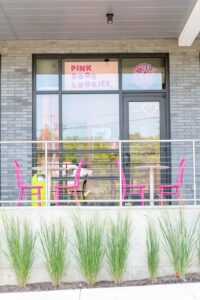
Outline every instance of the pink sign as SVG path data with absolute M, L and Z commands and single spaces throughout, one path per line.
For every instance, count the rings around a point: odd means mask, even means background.
M 150 64 L 146 63 L 140 63 L 142 64 L 138 64 L 133 70 L 133 73 L 153 73 L 158 69 L 154 67 Z
M 152 88 L 154 86 L 161 85 L 162 83 L 162 74 L 158 73 L 158 69 L 150 64 L 146 63 L 140 63 L 142 64 L 138 64 L 133 70 L 133 78 L 134 84 L 135 84 L 141 88 L 144 89 Z
M 76 61 L 78 62 L 72 61 L 74 62 L 65 62 L 64 69 L 64 89 L 69 91 L 86 90 L 118 90 L 118 65 L 117 61 L 90 61 L 83 62 Z

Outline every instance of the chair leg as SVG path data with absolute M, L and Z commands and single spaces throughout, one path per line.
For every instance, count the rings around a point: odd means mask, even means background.
M 59 188 L 56 188 L 56 193 L 55 191 L 56 195 L 55 193 L 56 199 L 56 206 L 59 206 L 60 203 L 59 202 L 60 195 Z
M 16 206 L 20 206 L 20 204 L 22 200 L 22 191 L 20 190 L 17 203 Z
M 122 201 L 124 201 L 126 197 L 126 191 L 123 190 L 122 193 Z
M 75 199 L 78 206 L 79 206 L 78 195 L 76 189 L 74 189 L 74 199 Z
M 144 189 L 142 188 L 141 187 L 140 192 L 141 206 L 144 206 Z
M 182 205 L 185 203 L 183 196 L 183 195 L 180 190 L 176 190 L 176 196 L 179 201 L 179 204 Z

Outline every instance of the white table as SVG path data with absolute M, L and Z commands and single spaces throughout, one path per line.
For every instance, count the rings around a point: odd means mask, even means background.
M 66 165 L 60 166 L 55 164 L 49 165 L 48 163 L 47 174 L 47 190 L 46 194 L 47 200 L 48 202 L 51 198 L 51 194 L 52 174 L 53 171 L 62 171 L 73 170 L 73 176 L 75 176 L 77 165 L 70 164 L 70 162 L 65 162 Z M 38 166 L 31 168 L 35 171 L 39 171 L 45 175 L 46 171 L 46 169 L 45 165 L 41 166 Z M 90 170 L 86 168 L 81 168 L 81 171 L 80 176 L 92 175 L 92 170 Z M 73 185 L 74 183 L 74 181 L 68 181 L 68 185 Z M 80 182 L 83 182 L 83 179 L 80 179 Z
M 47 173 L 47 184 L 46 188 L 47 188 L 46 194 L 46 198 L 47 202 L 51 199 L 51 183 L 52 171 L 57 170 L 55 171 L 60 170 L 66 170 L 66 165 L 65 167 L 63 166 L 64 167 L 55 166 L 51 165 L 50 167 L 48 164 Z M 43 164 L 43 166 L 39 166 L 33 167 L 31 168 L 35 171 L 39 171 L 43 174 L 45 175 L 46 173 L 46 168 Z
M 138 166 L 134 167 L 134 169 L 139 170 L 149 170 L 149 183 L 150 199 L 150 205 L 153 206 L 154 204 L 154 197 L 155 177 L 155 171 L 158 170 L 165 170 L 169 168 L 168 166 L 161 165 L 157 165 L 157 164 L 155 165 L 146 165 Z

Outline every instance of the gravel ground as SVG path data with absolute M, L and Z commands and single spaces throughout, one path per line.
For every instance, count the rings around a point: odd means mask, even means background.
M 26 288 L 19 288 L 18 286 L 14 285 L 8 285 L 0 286 L 0 293 L 15 292 L 19 292 L 40 291 L 60 290 L 75 289 L 86 288 L 90 288 L 92 287 L 83 282 L 69 283 L 64 283 L 58 288 L 53 287 L 50 282 L 44 282 L 42 283 L 28 284 Z M 190 273 L 192 274 L 187 274 L 184 281 L 178 279 L 174 276 L 159 277 L 156 281 L 153 282 L 148 279 L 141 280 L 125 281 L 120 285 L 117 285 L 122 287 L 131 286 L 140 286 L 158 284 L 170 284 L 179 283 L 200 282 L 200 273 Z M 111 281 L 99 281 L 91 288 L 109 287 L 116 287 L 116 285 Z

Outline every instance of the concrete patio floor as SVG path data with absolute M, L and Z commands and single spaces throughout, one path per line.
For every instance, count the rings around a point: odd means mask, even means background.
M 188 283 L 186 284 L 180 284 L 158 285 L 146 286 L 114 288 L 102 288 L 74 290 L 53 291 L 41 292 L 15 293 L 8 293 L 0 295 L 1 300 L 26 300 L 27 298 L 30 300 L 67 300 L 65 299 L 74 300 L 114 300 L 124 300 L 122 299 L 131 300 L 135 299 L 140 300 L 149 299 L 160 300 L 162 297 L 162 300 L 173 300 L 177 299 L 186 300 L 195 300 L 200 299 L 200 283 Z

